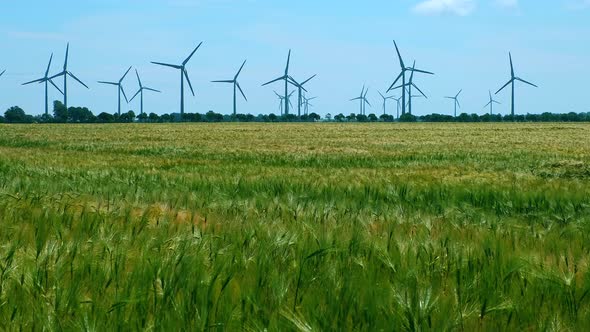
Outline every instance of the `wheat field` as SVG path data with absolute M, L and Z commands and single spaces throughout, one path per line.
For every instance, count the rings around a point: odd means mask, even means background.
M 452 330 L 460 331 L 535 330 L 590 330 L 590 124 L 218 124 L 0 125 L 0 330 L 202 330 L 295 331 L 340 330 Z

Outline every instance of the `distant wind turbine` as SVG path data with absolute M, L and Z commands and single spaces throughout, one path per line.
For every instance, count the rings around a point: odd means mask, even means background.
M 387 97 L 382 94 L 382 93 L 378 91 L 379 95 L 382 97 L 383 101 L 382 108 L 383 106 L 383 113 L 385 116 L 386 112 L 386 106 L 387 100 L 391 99 L 395 99 L 394 98 L 393 96 L 387 96 Z
M 434 75 L 434 73 L 418 69 L 414 67 L 406 67 L 395 40 L 394 39 L 394 43 L 399 60 L 400 64 L 401 72 L 395 80 L 391 85 L 387 91 L 388 92 L 394 89 L 394 87 L 399 80 L 402 79 L 402 87 L 406 87 L 406 72 L 408 71 L 422 73 L 432 75 Z M 406 92 L 405 88 L 402 91 L 402 115 L 406 113 Z
M 237 80 L 246 62 L 246 60 L 244 60 L 244 61 L 232 80 L 221 80 L 213 81 L 211 82 L 218 83 L 229 83 L 233 84 L 233 115 L 235 116 L 237 113 L 237 100 L 236 102 L 237 97 L 237 93 L 236 89 L 238 89 L 242 95 L 245 100 L 247 101 L 247 99 Z
M 397 104 L 397 107 L 396 118 L 399 118 L 399 114 L 401 107 L 401 99 L 403 98 L 399 97 L 397 98 L 393 98 L 393 100 L 395 100 Z
M 538 88 L 538 86 L 525 80 L 515 76 L 514 67 L 510 51 L 509 53 L 511 72 L 511 79 L 495 93 L 497 94 L 505 88 L 506 86 L 511 85 L 512 94 L 511 103 L 511 114 L 514 120 L 515 110 L 515 81 L 519 81 L 532 86 Z
M 302 91 L 307 91 L 304 87 L 304 85 L 317 76 L 315 75 L 314 75 L 309 78 L 301 83 L 298 83 L 293 77 L 289 76 L 289 78 L 291 82 L 298 90 L 298 115 L 300 118 L 301 114 L 301 108 L 303 101 L 302 97 L 303 95 Z
M 446 96 L 445 97 L 445 98 L 454 100 L 454 116 L 457 117 L 457 105 L 459 108 L 461 107 L 459 102 L 458 98 L 462 91 L 462 88 L 454 97 Z
M 137 95 L 140 95 L 140 114 L 144 114 L 143 107 L 143 91 L 146 91 L 144 90 L 160 93 L 161 91 L 151 88 L 143 86 L 137 70 L 136 68 L 135 70 L 139 86 L 139 90 L 137 92 L 129 101 L 130 102 L 134 100 Z
M 47 77 L 49 76 L 49 71 L 51 66 L 53 54 L 51 54 L 47 68 L 45 72 L 44 77 L 31 81 L 24 83 L 21 85 L 26 85 L 34 83 L 44 83 L 45 87 L 45 114 L 47 117 L 48 113 L 48 107 L 49 109 L 48 102 L 49 104 L 48 95 L 48 83 L 51 83 L 59 92 L 63 94 L 62 90 L 53 82 L 51 78 Z M 3 71 L 2 74 L 4 73 Z
M 68 64 L 69 46 L 69 42 L 67 45 L 65 56 L 64 64 L 62 72 L 56 74 L 49 78 L 52 79 L 56 78 L 62 76 L 63 76 L 63 92 L 64 102 L 63 102 L 66 109 L 68 109 L 67 88 L 67 77 L 69 76 L 71 77 L 83 86 L 89 89 L 89 87 L 85 84 L 72 73 L 67 69 Z
M 118 82 L 116 82 L 98 81 L 98 83 L 117 86 L 118 88 L 118 114 L 120 117 L 121 113 L 121 93 L 122 93 L 127 103 L 129 102 L 123 88 L 122 83 L 122 82 L 132 67 L 129 67 L 128 69 Z
M 309 115 L 309 106 L 315 106 L 312 104 L 308 102 L 315 99 L 318 97 L 305 98 L 307 97 L 303 96 L 304 109 L 304 113 L 305 115 Z
M 363 85 L 360 96 L 352 99 L 350 99 L 350 101 L 354 101 L 359 100 L 360 109 L 359 114 L 363 115 L 363 108 L 365 97 L 365 85 Z
M 493 104 L 501 104 L 501 103 L 493 99 L 491 92 L 490 90 L 489 92 L 489 100 L 488 104 L 487 104 L 482 108 L 486 108 L 488 105 L 490 108 L 490 115 L 493 115 Z
M 284 91 L 286 97 L 288 94 L 288 83 L 292 83 L 289 78 L 289 73 L 288 75 L 290 60 L 291 50 L 289 50 L 286 67 L 285 68 L 284 75 L 268 82 L 261 86 L 265 86 L 273 83 L 279 81 L 284 80 Z M 284 114 L 287 115 L 289 114 L 289 105 L 286 101 L 286 99 L 284 99 L 285 103 L 285 110 Z
M 279 107 L 281 114 L 282 117 L 284 112 L 283 107 L 283 103 L 284 101 L 286 106 L 288 104 L 292 106 L 292 104 L 290 100 L 290 98 L 295 91 L 294 89 L 287 97 L 285 97 L 279 94 L 275 91 L 273 91 L 277 97 L 278 97 L 280 102 Z
M 170 64 L 166 63 L 158 62 L 151 62 L 157 65 L 169 67 L 180 70 L 181 77 L 180 94 L 180 116 L 182 121 L 184 114 L 184 80 L 186 79 L 190 89 L 193 96 L 195 95 L 193 88 L 186 69 L 186 65 L 190 60 L 195 53 L 200 47 L 204 42 L 200 42 L 197 46 L 187 58 L 183 61 L 181 65 Z
M 363 101 L 362 114 L 365 115 L 366 115 L 366 107 L 367 103 L 371 108 L 372 106 L 366 97 L 369 89 L 367 88 L 363 97 Z

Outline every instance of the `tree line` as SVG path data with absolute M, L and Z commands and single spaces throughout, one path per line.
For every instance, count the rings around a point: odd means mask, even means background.
M 373 114 L 366 115 L 352 113 L 346 116 L 341 113 L 334 116 L 327 114 L 323 118 L 316 113 L 300 116 L 292 114 L 286 115 L 277 115 L 273 114 L 263 115 L 242 114 L 232 115 L 226 115 L 210 111 L 206 113 L 185 113 L 183 118 L 177 113 L 159 115 L 154 113 L 136 115 L 132 110 L 120 114 L 116 113 L 112 114 L 103 112 L 95 116 L 92 111 L 85 107 L 69 107 L 67 110 L 61 101 L 54 101 L 52 115 L 39 115 L 35 116 L 27 114 L 23 109 L 17 106 L 10 107 L 0 118 L 0 123 L 129 123 L 134 122 L 157 123 L 184 122 L 312 122 L 322 121 L 343 122 L 590 122 L 590 113 L 550 113 L 517 115 L 513 117 L 509 115 L 471 114 L 463 113 L 456 117 L 448 115 L 432 114 L 417 116 L 406 114 L 397 119 L 392 115 L 384 114 L 380 116 Z

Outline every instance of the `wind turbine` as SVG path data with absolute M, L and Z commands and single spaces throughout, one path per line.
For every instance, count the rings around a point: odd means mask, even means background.
M 190 60 L 197 50 L 199 49 L 203 42 L 200 42 L 197 46 L 187 58 L 183 61 L 181 65 L 170 64 L 166 63 L 158 62 L 150 62 L 157 65 L 169 67 L 180 70 L 181 75 L 180 98 L 180 116 L 182 121 L 184 114 L 184 83 L 185 77 L 190 89 L 193 96 L 195 96 L 195 94 L 186 69 L 186 65 Z
M 301 97 L 304 99 L 304 111 L 305 115 L 308 115 L 309 107 L 310 106 L 315 106 L 308 102 L 317 98 L 317 97 L 306 98 L 305 96 Z
M 457 117 L 457 105 L 459 108 L 461 107 L 459 102 L 458 98 L 462 91 L 462 88 L 454 97 L 446 96 L 445 97 L 445 98 L 454 100 L 454 116 Z
M 414 60 L 413 66 L 407 69 L 412 72 L 411 73 L 408 83 L 400 85 L 396 87 L 391 88 L 390 90 L 395 90 L 401 88 L 402 88 L 403 92 L 402 93 L 402 99 L 404 99 L 403 96 L 407 88 L 408 98 L 408 102 L 407 104 L 408 108 L 408 112 L 411 116 L 412 112 L 412 101 L 413 97 L 417 97 L 414 95 L 412 95 L 412 88 L 414 88 L 418 90 L 424 98 L 428 98 L 420 89 L 414 82 L 413 84 L 414 72 L 416 71 L 415 66 L 416 62 Z M 405 114 L 402 111 L 402 115 Z
M 288 104 L 292 106 L 292 104 L 290 100 L 290 98 L 295 91 L 293 91 L 286 97 L 279 94 L 275 91 L 273 91 L 280 101 L 279 107 L 281 114 L 282 117 L 283 115 L 283 101 L 284 101 L 286 106 Z
M 490 106 L 490 115 L 493 115 L 493 104 L 501 104 L 501 103 L 493 99 L 491 92 L 490 90 L 489 92 L 489 100 L 488 104 L 487 104 L 482 108 L 487 108 L 485 107 Z
M 50 68 L 51 66 L 53 54 L 51 54 L 47 68 L 45 72 L 44 77 L 31 81 L 24 83 L 21 85 L 26 85 L 34 83 L 44 83 L 45 85 L 45 115 L 48 116 L 48 83 L 51 83 L 59 92 L 63 94 L 63 93 L 52 80 L 48 77 Z M 0 75 L 4 74 L 4 70 Z
M 290 78 L 288 73 L 290 61 L 291 50 L 289 50 L 286 67 L 285 68 L 284 75 L 280 77 L 270 81 L 261 86 L 265 86 L 273 83 L 279 81 L 284 80 L 285 94 L 286 97 L 288 94 L 288 84 L 291 83 L 289 78 Z M 285 100 L 285 115 L 289 115 L 289 106 L 287 102 Z
M 122 93 L 127 103 L 129 102 L 124 91 L 122 84 L 122 82 L 132 67 L 129 67 L 128 69 L 118 82 L 116 82 L 98 81 L 98 83 L 104 84 L 117 86 L 118 88 L 118 114 L 120 117 L 121 113 L 121 93 Z
M 401 103 L 400 103 L 402 98 L 400 97 L 398 98 L 393 98 L 393 100 L 395 100 L 397 104 L 397 109 L 396 118 L 399 118 L 399 112 L 401 107 Z
M 233 113 L 234 117 L 237 114 L 236 109 L 237 102 L 236 101 L 237 92 L 236 94 L 236 87 L 240 91 L 244 99 L 247 101 L 247 99 L 237 80 L 246 62 L 246 60 L 244 60 L 244 61 L 240 68 L 232 80 L 221 80 L 213 81 L 211 82 L 220 83 L 229 83 L 233 84 Z
M 300 118 L 301 114 L 301 108 L 303 100 L 302 99 L 302 91 L 307 91 L 303 86 L 311 80 L 318 75 L 314 75 L 309 78 L 301 83 L 298 83 L 293 77 L 289 76 L 289 78 L 291 82 L 298 90 L 298 115 Z
M 143 92 L 144 90 L 156 92 L 160 93 L 161 91 L 151 88 L 143 86 L 137 70 L 136 68 L 135 70 L 139 86 L 139 90 L 137 92 L 129 101 L 129 102 L 133 101 L 136 96 L 140 94 L 140 114 L 144 114 L 143 107 Z
M 363 108 L 365 97 L 365 85 L 363 85 L 360 96 L 352 99 L 350 99 L 350 101 L 354 101 L 359 100 L 360 106 L 360 110 L 359 114 L 363 115 Z
M 382 97 L 383 101 L 383 113 L 385 116 L 386 112 L 386 104 L 387 100 L 392 99 L 394 99 L 394 97 L 392 96 L 385 97 L 382 93 L 378 91 L 379 95 Z
M 417 72 L 432 75 L 434 75 L 434 73 L 418 69 L 414 67 L 406 67 L 395 40 L 394 39 L 394 43 L 399 60 L 400 64 L 401 72 L 395 80 L 391 85 L 387 91 L 388 92 L 392 90 L 397 82 L 402 78 L 402 82 L 401 86 L 406 87 L 406 71 Z M 402 89 L 402 115 L 406 113 L 406 93 L 405 89 Z
M 515 76 L 514 67 L 510 51 L 509 53 L 511 72 L 511 79 L 495 93 L 497 94 L 501 91 L 507 86 L 511 84 L 512 95 L 511 104 L 511 114 L 514 120 L 515 110 L 515 81 L 519 81 L 532 86 L 538 88 L 538 86 L 525 80 Z
M 64 62 L 63 71 L 50 77 L 50 79 L 53 79 L 58 77 L 63 76 L 63 87 L 64 105 L 66 109 L 68 108 L 67 91 L 67 77 L 69 76 L 88 89 L 90 88 L 85 84 L 67 69 L 68 62 L 69 48 L 69 42 L 67 45 Z

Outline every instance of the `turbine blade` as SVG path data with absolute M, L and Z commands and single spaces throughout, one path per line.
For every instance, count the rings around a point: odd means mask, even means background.
M 154 92 L 161 93 L 161 91 L 159 90 L 147 87 L 143 87 L 144 90 L 152 91 Z
M 104 84 L 112 85 L 117 86 L 119 85 L 119 83 L 111 82 L 101 81 L 97 81 L 97 83 Z
M 46 78 L 41 78 L 39 79 L 38 79 L 24 83 L 21 85 L 26 85 L 39 82 L 43 82 L 45 79 Z
M 129 103 L 129 101 L 124 90 L 123 86 L 119 84 L 119 88 L 121 91 L 127 103 Z
M 364 98 L 364 102 L 367 103 L 371 108 L 372 106 L 368 100 Z
M 514 72 L 513 62 L 512 60 L 511 53 L 509 52 L 510 63 L 511 71 L 511 76 L 513 79 L 515 75 Z
M 355 98 L 349 100 L 352 101 L 363 99 L 362 97 L 359 97 Z
M 132 68 L 131 65 L 119 81 L 120 84 L 124 79 L 128 73 Z
M 237 81 L 236 83 L 235 83 L 242 95 L 247 102 L 247 98 L 240 85 Z
M 182 69 L 182 66 L 178 65 L 164 63 L 158 62 L 152 62 L 150 63 L 155 64 L 157 65 L 169 67 L 177 69 Z
M 49 61 L 45 74 L 45 78 L 49 77 L 48 76 L 49 71 L 51 66 L 53 56 L 53 52 L 50 57 Z
M 139 76 L 138 71 L 136 68 L 135 71 L 138 82 L 140 89 L 142 88 L 142 83 Z
M 217 83 L 234 83 L 234 80 L 214 80 L 216 81 L 212 81 L 210 82 Z
M 524 83 L 538 88 L 538 86 L 534 84 L 520 78 L 517 78 L 515 79 Z
M 286 65 L 285 72 L 285 76 L 289 75 L 288 74 L 288 72 L 290 61 L 291 50 L 290 48 L 288 55 L 287 63 Z
M 461 106 L 458 99 L 455 99 L 455 101 L 459 107 L 460 109 L 461 107 Z
M 399 60 L 400 64 L 400 66 L 403 70 L 405 67 L 405 66 L 401 55 L 398 47 L 395 40 L 394 39 L 394 43 Z
M 492 102 L 491 101 L 489 102 L 484 106 L 483 107 L 483 108 L 487 108 L 487 106 L 489 106 Z
M 237 79 L 241 72 L 243 68 L 246 63 L 247 60 L 244 60 L 244 61 L 240 68 L 236 74 L 234 78 L 234 80 L 238 80 Z
M 142 90 L 141 87 L 136 93 L 129 101 L 130 102 L 132 102 L 135 98 L 138 94 L 139 95 Z
M 397 82 L 398 82 L 401 77 L 402 79 L 403 72 L 403 70 L 394 81 L 389 88 L 386 93 L 394 89 L 393 87 L 394 87 Z
M 423 73 L 425 74 L 434 75 L 434 73 L 432 72 L 427 71 L 413 68 L 410 68 L 406 70 L 411 70 L 413 72 Z
M 70 76 L 79 83 L 88 89 L 90 88 L 85 84 L 72 73 L 68 71 L 67 74 Z
M 189 85 L 189 87 L 193 96 L 195 96 L 195 95 L 191 82 L 189 78 L 188 73 L 185 68 L 183 71 L 183 72 L 186 79 Z
M 491 102 L 498 104 L 502 104 L 500 102 L 494 100 Z
M 496 94 L 497 94 L 501 91 L 507 86 L 513 82 L 513 79 L 510 80 L 495 93 Z
M 412 86 L 420 92 L 422 96 L 425 96 L 423 97 L 428 98 L 422 91 L 422 90 L 417 87 L 419 86 L 416 86 L 416 85 L 412 83 Z
M 457 98 L 461 93 L 462 92 L 462 88 L 457 94 L 455 97 Z
M 52 79 L 56 78 L 60 76 L 67 75 L 67 72 L 61 72 L 59 73 L 54 75 L 48 78 L 48 79 Z
M 203 42 L 200 42 L 198 45 L 192 52 L 183 62 L 183 66 L 187 64 L 198 49 L 199 49 Z
M 63 91 L 51 80 L 49 78 L 48 81 L 63 95 L 64 95 Z
M 69 43 L 68 41 L 66 49 L 65 58 L 63 69 L 64 72 L 67 71 L 68 58 L 69 54 Z
M 266 83 L 261 86 L 265 86 L 281 80 L 284 80 L 286 78 L 286 74 L 285 76 L 280 77 Z
M 7 71 L 5 70 L 4 70 L 0 73 L 0 77 Z
M 384 99 L 388 99 L 379 91 L 378 90 L 379 95 Z
M 317 74 L 315 74 L 300 84 L 302 86 L 304 85 L 317 76 Z

